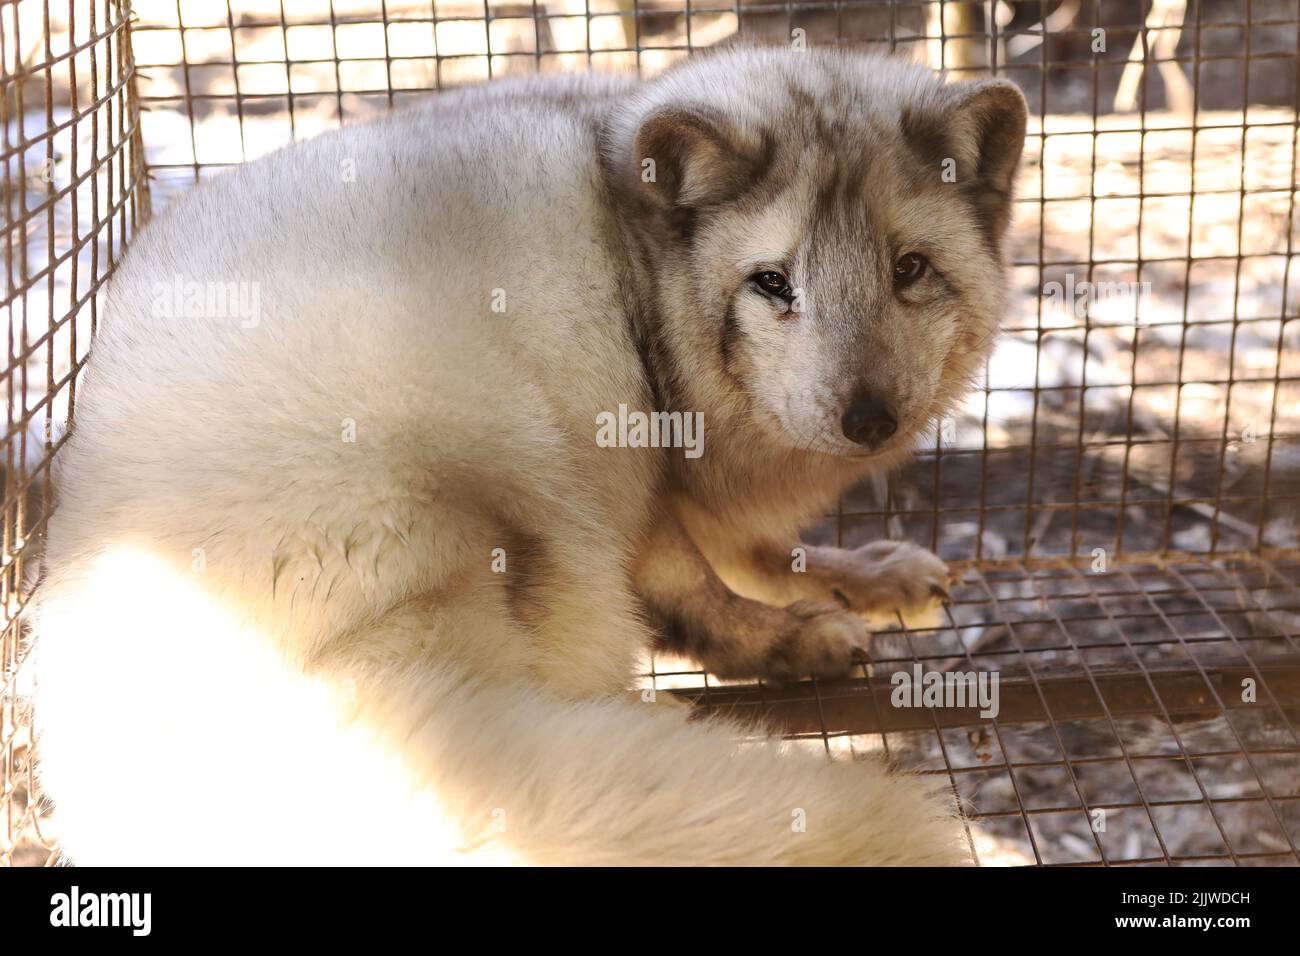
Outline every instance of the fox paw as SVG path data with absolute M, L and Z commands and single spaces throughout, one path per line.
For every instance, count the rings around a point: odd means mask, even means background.
M 808 674 L 819 677 L 835 677 L 847 674 L 861 654 L 865 655 L 869 639 L 867 628 L 861 619 L 836 604 L 800 601 L 783 608 L 786 619 L 784 628 L 773 640 L 764 658 L 764 676 L 785 680 L 797 679 Z
M 907 541 L 884 540 L 871 543 L 845 554 L 843 567 L 838 569 L 831 592 L 844 608 L 857 612 L 899 611 L 905 613 L 923 610 L 938 600 L 948 601 L 949 571 L 945 563 L 930 551 Z

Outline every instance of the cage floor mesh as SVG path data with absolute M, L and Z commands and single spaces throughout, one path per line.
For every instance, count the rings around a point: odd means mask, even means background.
M 662 658 L 653 661 L 645 686 L 677 693 L 708 714 L 725 714 L 779 729 L 799 745 L 823 748 L 836 757 L 880 754 L 902 768 L 946 778 L 971 822 L 970 839 L 980 862 L 1097 865 L 1230 863 L 1296 865 L 1300 825 L 1300 560 L 1290 557 L 1211 561 L 1193 558 L 1116 564 L 1104 570 L 1068 562 L 969 566 L 946 607 L 928 620 L 898 621 L 876 632 L 870 663 L 853 679 L 784 685 L 727 683 Z M 997 675 L 997 716 L 984 720 L 980 706 L 900 706 L 895 694 L 915 705 L 917 675 L 979 675 Z

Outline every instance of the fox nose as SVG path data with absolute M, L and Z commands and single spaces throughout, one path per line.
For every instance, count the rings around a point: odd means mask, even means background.
M 897 431 L 897 421 L 895 413 L 888 403 L 870 393 L 861 393 L 852 400 L 842 418 L 842 432 L 848 439 L 868 449 L 874 449 L 890 438 Z

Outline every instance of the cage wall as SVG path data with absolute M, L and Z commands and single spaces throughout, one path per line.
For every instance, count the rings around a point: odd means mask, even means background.
M 1295 118 L 1297 11 L 1292 1 L 1219 0 L 1102 2 L 997 4 L 892 0 L 764 4 L 565 0 L 557 3 L 409 2 L 181 3 L 141 0 L 135 42 L 142 72 L 145 138 L 158 201 L 211 172 L 341 122 L 356 120 L 428 92 L 492 78 L 572 69 L 659 71 L 692 49 L 731 38 L 798 45 L 841 43 L 912 56 L 961 76 L 1002 74 L 1022 86 L 1034 111 L 1012 239 L 1014 306 L 981 389 L 960 415 L 937 425 L 928 454 L 891 486 L 846 500 L 839 524 L 851 539 L 891 529 L 928 542 L 945 558 L 986 561 L 1050 555 L 1224 553 L 1294 547 L 1300 424 L 1296 326 L 1284 320 L 1293 309 Z
M 98 323 L 104 286 L 147 208 L 129 36 L 128 5 L 124 0 L 65 3 L 0 3 L 0 124 L 3 128 L 4 294 L 0 313 L 7 332 L 7 357 L 2 373 L 7 415 L 3 462 L 3 516 L 0 594 L 4 616 L 0 652 L 0 862 L 33 864 L 50 860 L 52 841 L 40 830 L 45 811 L 34 780 L 28 635 L 25 616 L 36 580 L 41 542 L 52 503 L 50 465 L 66 437 L 80 376 Z
M 694 50 L 733 38 L 798 47 L 837 43 L 909 56 L 962 77 L 1005 75 L 1024 90 L 1032 113 L 1010 242 L 1012 298 L 999 346 L 970 402 L 936 429 L 911 467 L 848 495 L 810 537 L 852 546 L 886 535 L 925 543 L 966 573 L 947 608 L 930 619 L 884 621 L 856 680 L 781 688 L 726 685 L 680 661 L 649 661 L 646 687 L 677 691 L 703 707 L 775 714 L 794 738 L 832 752 L 882 751 L 906 767 L 944 776 L 989 836 L 971 835 L 984 862 L 1097 863 L 1295 863 L 1300 830 L 1300 644 L 1300 533 L 1300 342 L 1293 291 L 1300 17 L 1294 0 L 1082 0 L 978 3 L 899 0 L 776 3 L 667 0 L 291 0 L 71 0 L 67 13 L 25 0 L 0 6 L 6 141 L 6 314 L 9 330 L 5 491 L 4 792 L 7 862 L 53 858 L 31 790 L 30 714 L 25 711 L 23 615 L 50 496 L 47 471 L 73 413 L 76 383 L 97 318 L 97 293 L 139 220 L 211 174 L 289 143 L 459 85 L 518 75 L 584 70 L 658 72 Z M 889 675 L 912 666 L 1000 674 L 1009 709 L 991 723 L 972 712 L 907 713 L 888 706 Z M 1239 701 L 1243 680 L 1258 688 L 1254 702 Z

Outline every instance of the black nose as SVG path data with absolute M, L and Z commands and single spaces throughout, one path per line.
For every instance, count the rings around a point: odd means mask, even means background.
M 891 437 L 897 431 L 897 420 L 893 409 L 884 401 L 869 393 L 861 393 L 853 399 L 842 418 L 842 431 L 849 440 L 869 449 L 874 449 Z

